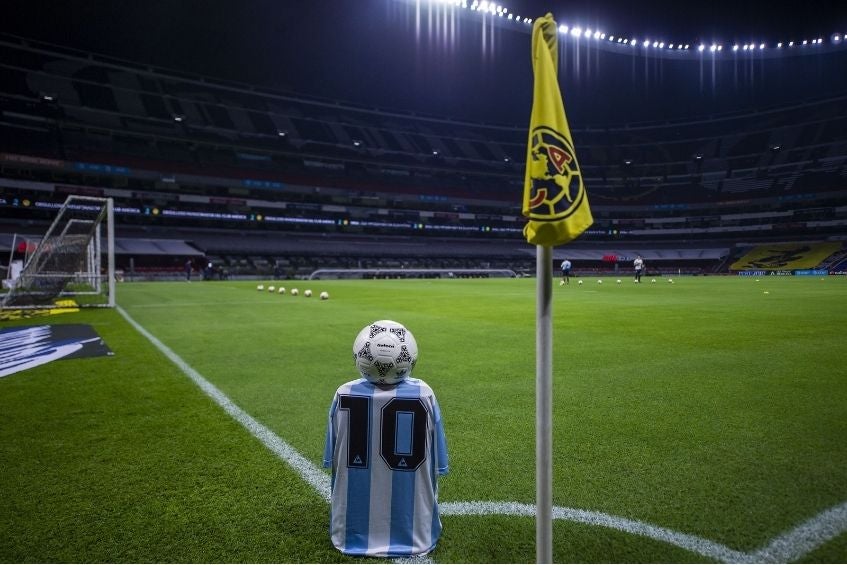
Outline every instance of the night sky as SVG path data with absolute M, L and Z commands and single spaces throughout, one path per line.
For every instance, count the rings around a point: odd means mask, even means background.
M 0 31 L 148 64 L 368 106 L 506 124 L 524 123 L 529 111 L 531 82 L 529 33 L 482 26 L 480 15 L 457 10 L 465 16 L 450 20 L 442 14 L 439 20 L 427 1 L 421 0 L 420 9 L 406 0 L 313 1 L 229 0 L 63 1 L 5 1 Z M 753 64 L 702 64 L 694 60 L 683 63 L 584 49 L 564 52 L 560 69 L 569 118 L 578 125 L 602 125 L 703 114 L 797 100 L 847 91 L 847 51 L 828 56 L 794 57 Z M 847 2 L 815 2 L 780 8 L 763 2 L 682 2 L 502 0 L 505 6 L 521 15 L 538 16 L 550 10 L 558 20 L 640 37 L 661 35 L 687 41 L 744 41 L 824 36 L 826 41 L 833 31 L 847 31 Z

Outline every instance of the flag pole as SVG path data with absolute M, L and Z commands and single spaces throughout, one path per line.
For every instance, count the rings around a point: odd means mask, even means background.
M 592 225 L 593 221 L 566 116 L 557 77 L 558 63 L 558 27 L 551 13 L 535 20 L 532 31 L 533 101 L 529 127 L 522 213 L 528 220 L 523 233 L 529 243 L 537 246 L 536 297 L 537 301 L 536 334 L 536 555 L 537 563 L 552 563 L 552 470 L 552 284 L 553 280 L 552 247 L 572 241 Z
M 537 309 L 536 316 L 536 506 L 536 563 L 552 563 L 552 370 L 552 246 L 537 245 L 536 284 Z

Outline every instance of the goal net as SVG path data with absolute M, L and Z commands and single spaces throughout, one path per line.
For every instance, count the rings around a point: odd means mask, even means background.
M 61 299 L 72 300 L 80 307 L 113 307 L 115 303 L 113 199 L 70 195 L 60 208 L 54 221 L 28 258 L 16 278 L 7 279 L 8 292 L 4 295 L 0 307 L 16 309 L 49 307 Z

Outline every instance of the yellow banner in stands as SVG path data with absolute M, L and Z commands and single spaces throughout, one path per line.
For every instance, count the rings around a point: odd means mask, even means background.
M 811 269 L 820 265 L 828 257 L 842 248 L 841 242 L 825 242 L 811 243 L 801 242 L 799 243 L 786 243 L 761 245 L 754 248 L 737 261 L 731 265 L 730 269 L 738 271 L 749 270 L 780 270 Z

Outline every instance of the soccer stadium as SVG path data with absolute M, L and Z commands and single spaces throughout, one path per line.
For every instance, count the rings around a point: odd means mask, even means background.
M 0 562 L 326 563 L 335 562 L 476 563 L 571 562 L 610 563 L 844 563 L 847 552 L 847 8 L 836 2 L 782 8 L 762 3 L 704 4 L 450 0 L 364 0 L 360 2 L 157 2 L 130 4 L 105 0 L 87 3 L 13 2 L 0 25 L 0 211 Z M 567 238 L 533 241 L 533 225 L 563 229 Z M 539 201 L 552 213 L 535 215 Z

